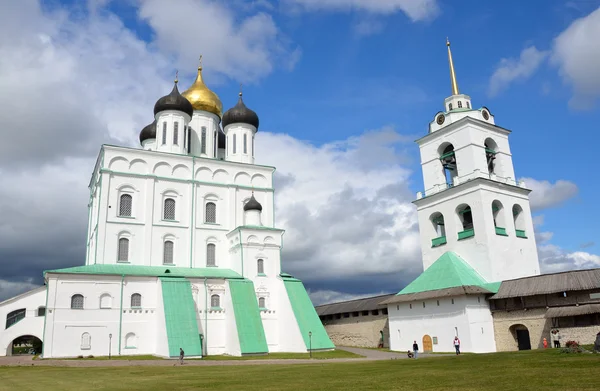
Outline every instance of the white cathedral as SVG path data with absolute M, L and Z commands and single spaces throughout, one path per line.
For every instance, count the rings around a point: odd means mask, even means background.
M 437 113 L 429 125 L 429 133 L 416 141 L 419 146 L 425 191 L 419 192 L 414 203 L 417 207 L 424 272 L 396 295 L 384 301 L 388 308 L 390 346 L 392 350 L 410 351 L 415 340 L 423 351 L 447 351 L 454 350 L 451 344 L 455 336 L 459 337 L 462 350 L 470 352 L 496 352 L 493 318 L 489 303 L 486 298 L 497 292 L 502 281 L 537 275 L 540 271 L 529 200 L 529 191 L 524 183 L 516 180 L 508 138 L 510 131 L 495 124 L 495 119 L 487 107 L 473 108 L 470 97 L 459 92 L 449 41 L 447 41 L 452 93 L 444 102 L 444 110 Z
M 271 352 L 303 352 L 333 348 L 301 281 L 282 272 L 281 255 L 284 231 L 274 226 L 274 167 L 255 165 L 255 138 L 259 125 L 258 115 L 244 105 L 241 92 L 237 105 L 222 114 L 222 101 L 204 84 L 201 65 L 190 89 L 180 94 L 176 82 L 171 92 L 157 101 L 154 107 L 154 121 L 140 132 L 141 149 L 102 145 L 89 185 L 88 225 L 85 265 L 44 272 L 44 286 L 0 303 L 0 356 L 12 354 L 14 342 L 33 337 L 41 346 L 39 353 L 45 358 L 120 355 L 152 355 L 175 358 L 183 348 L 186 356 L 263 354 Z

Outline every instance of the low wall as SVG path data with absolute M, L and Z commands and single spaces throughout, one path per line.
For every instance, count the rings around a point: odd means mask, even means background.
M 325 328 L 330 338 L 335 345 L 340 346 L 367 347 L 377 347 L 380 339 L 380 330 L 384 330 L 384 346 L 389 347 L 389 337 L 388 318 L 384 314 L 383 316 L 373 316 L 356 318 L 345 318 L 334 320 L 330 320 L 324 323 Z

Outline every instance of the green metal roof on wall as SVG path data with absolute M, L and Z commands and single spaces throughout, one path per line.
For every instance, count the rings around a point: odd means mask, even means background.
M 215 268 L 190 268 L 163 266 L 147 266 L 131 265 L 109 264 L 97 264 L 45 271 L 44 274 L 49 273 L 78 274 L 109 275 L 143 276 L 156 277 L 176 277 L 199 278 L 217 278 L 242 279 L 241 275 L 231 269 Z
M 469 265 L 459 256 L 456 253 L 448 251 L 441 256 L 427 269 L 407 286 L 397 294 L 399 295 L 429 291 L 461 286 L 480 286 L 490 290 L 494 287 L 494 284 L 489 284 Z

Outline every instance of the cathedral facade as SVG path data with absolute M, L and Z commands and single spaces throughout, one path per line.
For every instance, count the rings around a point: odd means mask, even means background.
M 15 341 L 28 335 L 42 342 L 41 353 L 44 358 L 63 357 L 149 354 L 164 357 L 177 357 L 183 348 L 186 356 L 264 354 L 271 352 L 303 352 L 333 348 L 301 281 L 282 271 L 281 254 L 284 231 L 275 227 L 273 175 L 275 167 L 254 165 L 256 133 L 259 127 L 259 116 L 244 104 L 241 92 L 237 104 L 223 114 L 221 100 L 204 84 L 201 66 L 190 89 L 179 94 L 177 79 L 171 92 L 157 101 L 154 107 L 154 120 L 140 132 L 141 149 L 102 145 L 89 185 L 88 226 L 85 265 L 44 272 L 44 287 L 0 303 L 0 315 L 7 323 L 0 331 L 0 355 L 10 355 Z

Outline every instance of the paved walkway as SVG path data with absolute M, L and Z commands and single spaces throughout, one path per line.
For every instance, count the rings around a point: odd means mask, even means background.
M 212 366 L 245 365 L 271 365 L 314 364 L 354 362 L 377 361 L 395 359 L 407 359 L 406 354 L 369 349 L 365 349 L 348 347 L 338 347 L 339 350 L 343 350 L 365 356 L 361 358 L 314 359 L 273 359 L 245 360 L 185 360 L 183 366 Z M 33 360 L 31 356 L 10 356 L 8 357 L 0 357 L 0 366 L 45 366 L 68 367 L 109 367 L 148 366 L 179 366 L 178 360 L 76 360 L 61 360 L 57 359 L 39 360 Z

